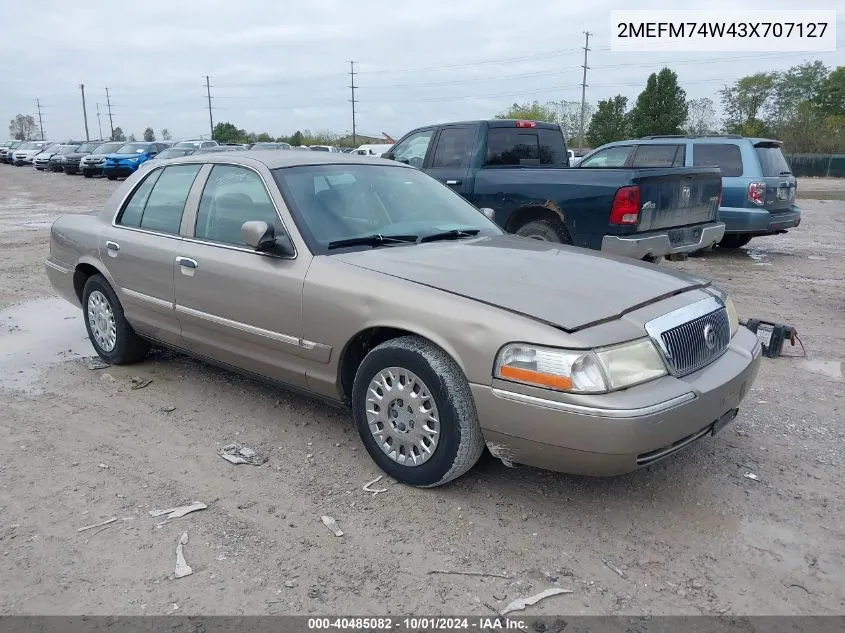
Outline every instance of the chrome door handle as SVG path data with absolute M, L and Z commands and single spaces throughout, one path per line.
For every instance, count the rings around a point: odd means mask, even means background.
M 176 263 L 181 266 L 188 268 L 194 269 L 198 268 L 198 264 L 195 260 L 185 257 L 180 256 L 176 258 Z
M 115 251 L 119 251 L 121 246 L 117 243 L 113 241 L 107 241 L 106 243 L 106 247 L 108 250 Z
M 462 181 L 460 180 L 447 180 L 446 179 L 445 184 L 450 185 L 460 185 Z

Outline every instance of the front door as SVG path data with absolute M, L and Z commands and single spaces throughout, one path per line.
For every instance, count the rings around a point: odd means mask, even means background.
M 297 386 L 306 387 L 303 352 L 301 341 L 301 304 L 302 286 L 311 256 L 303 253 L 289 259 L 255 251 L 242 242 L 241 227 L 245 221 L 261 220 L 282 230 L 283 224 L 261 176 L 250 168 L 236 165 L 217 164 L 211 169 L 197 208 L 192 239 L 185 238 L 175 255 L 176 268 L 175 277 L 176 306 L 185 346 L 192 351 L 229 365 Z
M 472 138 L 475 128 L 471 126 L 451 126 L 440 129 L 430 164 L 424 171 L 463 196 L 468 197 L 472 189 L 468 176 L 469 172 L 472 143 Z

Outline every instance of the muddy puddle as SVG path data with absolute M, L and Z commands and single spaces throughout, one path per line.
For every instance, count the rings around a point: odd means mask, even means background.
M 85 356 L 90 356 L 95 353 L 88 339 L 81 310 L 60 298 L 52 297 L 14 305 L 0 312 L 0 388 L 28 391 L 38 391 L 39 379 L 50 366 Z

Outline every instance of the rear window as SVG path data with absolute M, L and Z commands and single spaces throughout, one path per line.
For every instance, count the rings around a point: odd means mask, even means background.
M 509 128 L 491 128 L 488 133 L 487 150 L 485 161 L 485 166 L 520 165 L 541 165 L 568 166 L 568 159 L 562 135 L 559 130 L 549 129 Z
M 721 170 L 723 177 L 737 177 L 743 175 L 743 167 L 741 153 L 739 146 L 735 144 L 694 143 L 693 166 L 718 166 Z
M 664 167 L 683 166 L 684 162 L 684 145 L 677 145 L 648 144 L 638 146 L 633 160 L 632 167 L 637 168 L 651 168 Z
M 756 147 L 755 149 L 761 166 L 762 172 L 764 177 L 773 177 L 791 174 L 790 168 L 784 156 L 780 147 Z

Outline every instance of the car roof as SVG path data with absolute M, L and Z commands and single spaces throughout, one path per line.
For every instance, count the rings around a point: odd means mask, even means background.
M 748 142 L 753 145 L 759 143 L 781 143 L 779 140 L 755 137 L 745 137 L 734 135 L 690 136 L 677 136 L 665 135 L 667 136 L 645 137 L 634 139 L 630 139 L 608 143 L 600 147 L 606 147 L 621 146 L 635 144 L 671 144 L 691 142 L 702 143 L 729 144 L 736 144 Z
M 230 152 L 208 153 L 197 153 L 192 155 L 167 160 L 169 164 L 204 162 L 208 163 L 232 163 L 253 166 L 261 163 L 269 169 L 311 165 L 351 164 L 372 165 L 386 165 L 384 160 L 374 156 L 352 155 L 340 153 L 320 152 L 256 152 L 248 150 L 239 150 Z M 414 169 L 406 164 L 396 162 L 392 164 L 398 167 Z

